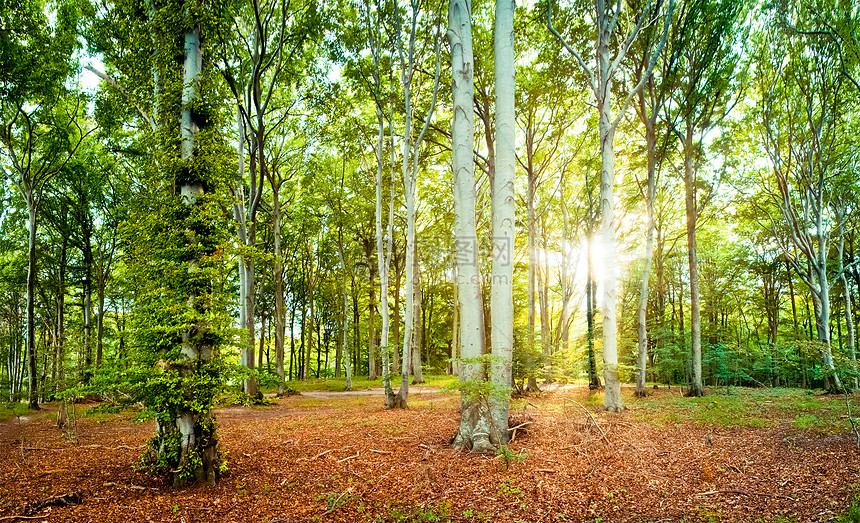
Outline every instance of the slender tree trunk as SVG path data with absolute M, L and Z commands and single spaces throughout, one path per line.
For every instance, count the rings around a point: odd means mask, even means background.
M 541 242 L 541 251 L 543 255 L 538 257 L 537 277 L 538 295 L 538 301 L 540 306 L 541 336 L 541 351 L 544 374 L 544 380 L 549 384 L 552 380 L 552 349 L 550 329 L 549 278 L 548 248 L 546 237 L 546 217 L 545 215 L 540 218 Z
M 309 316 L 306 321 L 307 331 L 307 337 L 304 358 L 304 364 L 303 377 L 306 381 L 310 375 L 310 367 L 311 353 L 313 349 L 313 343 L 314 323 L 315 319 L 314 314 L 314 284 L 311 284 L 308 290 L 309 296 L 308 298 L 309 304 L 308 310 Z M 310 270 L 314 270 L 312 266 Z M 316 341 L 319 343 L 319 339 Z
M 59 282 L 57 298 L 57 341 L 56 352 L 57 378 L 60 383 L 64 385 L 65 375 L 65 297 L 67 258 L 67 250 L 68 240 L 64 237 L 62 242 L 59 275 Z
M 351 293 L 353 305 L 352 309 L 353 313 L 353 337 L 352 368 L 357 374 L 361 369 L 361 323 L 359 303 L 359 297 L 360 287 L 356 282 L 355 274 L 353 271 L 351 281 Z M 371 353 L 368 349 L 368 355 Z
M 286 326 L 286 314 L 284 296 L 284 273 L 281 243 L 281 211 L 279 195 L 279 190 L 273 185 L 272 221 L 273 233 L 274 267 L 273 280 L 275 307 L 274 330 L 276 361 L 276 371 L 278 378 L 278 394 L 285 392 L 285 366 L 284 357 Z M 291 348 L 290 377 L 292 377 L 292 363 L 293 343 L 291 338 Z M 295 308 L 293 304 L 293 315 Z
M 382 220 L 382 196 L 384 165 L 384 121 L 382 109 L 377 106 L 377 118 L 378 130 L 376 154 L 377 164 L 375 222 L 377 265 L 380 282 L 380 310 L 382 317 L 382 327 L 379 346 L 381 358 L 385 407 L 390 408 L 394 406 L 394 395 L 391 383 L 390 349 L 389 342 L 390 316 L 388 304 L 388 289 L 391 259 L 393 250 L 393 193 L 394 181 L 392 176 L 391 185 L 388 232 L 387 238 L 383 235 Z M 378 86 L 379 59 L 378 54 L 373 54 L 377 73 L 376 81 Z
M 368 291 L 368 380 L 377 380 L 379 376 L 378 364 L 379 366 L 378 342 L 376 324 L 376 312 L 377 306 L 376 301 L 375 282 L 378 270 L 373 259 L 373 250 L 372 245 L 368 245 L 366 252 L 366 261 L 370 275 Z
M 646 397 L 646 374 L 648 359 L 647 309 L 649 292 L 649 284 L 654 248 L 654 240 L 656 227 L 655 214 L 656 184 L 656 123 L 653 117 L 648 117 L 645 111 L 644 93 L 640 92 L 640 107 L 642 120 L 646 127 L 647 182 L 645 194 L 646 212 L 646 241 L 637 312 L 638 330 L 637 328 L 638 340 L 637 371 L 635 397 Z M 652 108 L 652 115 L 656 113 Z
M 527 347 L 529 355 L 535 354 L 536 300 L 537 271 L 538 265 L 536 241 L 537 227 L 535 208 L 535 199 L 537 188 L 537 182 L 535 173 L 531 165 L 533 155 L 528 150 L 527 189 L 526 204 L 527 210 L 528 240 L 528 318 Z M 537 391 L 537 384 L 535 376 L 530 372 L 527 389 L 531 391 Z
M 37 274 L 36 255 L 36 237 L 38 208 L 35 195 L 31 189 L 25 193 L 27 203 L 28 217 L 28 261 L 26 307 L 27 320 L 26 335 L 26 355 L 29 380 L 29 390 L 28 405 L 31 410 L 40 410 L 39 401 L 36 348 L 35 339 L 35 299 Z
M 403 275 L 402 258 L 396 253 L 392 253 L 393 258 L 395 278 L 394 287 L 394 304 L 393 333 L 394 343 L 392 344 L 393 350 L 393 374 L 400 374 L 401 370 L 401 365 L 399 348 L 401 341 L 400 331 L 401 321 L 401 276 Z
M 104 342 L 103 344 L 104 330 L 105 298 L 105 286 L 106 284 L 104 275 L 100 275 L 97 285 L 98 315 L 96 321 L 96 366 L 102 366 Z
M 609 79 L 609 33 L 599 38 L 598 60 L 602 78 L 604 79 L 598 100 L 599 120 L 599 133 L 601 148 L 601 182 L 600 197 L 601 233 L 603 257 L 601 261 L 603 268 L 603 298 L 601 306 L 603 320 L 603 354 L 605 391 L 604 408 L 609 411 L 619 411 L 623 409 L 618 368 L 616 305 L 616 241 L 614 203 L 614 184 L 615 170 L 614 129 L 610 115 L 610 103 L 611 83 Z M 609 28 L 603 28 L 607 33 Z
M 690 305 L 691 351 L 692 374 L 687 396 L 695 397 L 704 395 L 702 379 L 702 359 L 699 284 L 696 231 L 696 224 L 698 216 L 698 212 L 693 178 L 694 174 L 693 161 L 693 128 L 688 123 L 686 133 L 684 147 L 684 172 L 686 224 L 691 301 Z
M 418 247 L 416 242 L 414 249 L 414 254 L 413 261 L 414 265 L 415 293 L 414 291 L 415 298 L 413 316 L 413 324 L 412 363 L 413 384 L 420 384 L 424 383 L 422 368 L 422 353 L 424 350 L 425 335 L 423 323 L 423 299 L 422 277 L 419 259 Z
M 457 267 L 455 258 L 453 300 L 452 337 L 450 347 L 450 354 L 449 373 L 453 376 L 459 376 L 460 361 L 459 360 L 460 356 L 459 352 L 460 344 L 460 312 L 459 287 L 458 283 L 459 279 L 459 270 Z
M 339 377 L 340 373 L 340 364 L 344 366 L 346 377 L 346 385 L 345 390 L 352 390 L 352 375 L 350 361 L 350 357 L 347 340 L 349 323 L 348 319 L 349 303 L 349 295 L 346 284 L 349 272 L 345 263 L 343 229 L 343 225 L 341 222 L 338 229 L 338 256 L 342 271 L 341 281 L 342 285 L 342 303 L 340 329 L 340 334 L 338 342 L 335 377 Z
M 84 242 L 83 249 L 84 277 L 82 283 L 82 300 L 83 334 L 84 366 L 82 376 L 84 383 L 88 383 L 93 374 L 92 325 L 92 307 L 91 303 L 92 287 L 92 254 L 89 244 L 89 238 L 87 234 Z
M 513 305 L 513 263 L 515 236 L 515 177 L 516 155 L 514 27 L 515 0 L 496 0 L 495 13 L 494 50 L 496 109 L 496 168 L 492 192 L 492 216 L 494 252 L 492 269 L 493 273 L 491 293 L 491 341 L 493 360 L 491 367 L 491 379 L 494 385 L 505 391 L 510 387 L 512 377 L 513 331 L 514 312 Z M 508 423 L 510 394 L 506 392 L 493 401 L 493 418 L 500 437 L 499 444 L 507 443 L 509 439 Z

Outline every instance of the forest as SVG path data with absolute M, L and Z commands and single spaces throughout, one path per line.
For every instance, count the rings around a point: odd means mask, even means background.
M 160 496 L 187 495 L 161 488 L 228 482 L 234 509 L 263 491 L 250 440 L 283 424 L 310 440 L 345 433 L 358 453 L 302 448 L 289 456 L 296 471 L 323 460 L 340 483 L 310 500 L 322 509 L 264 513 L 265 521 L 381 521 L 750 520 L 794 515 L 804 522 L 849 509 L 853 518 L 859 435 L 850 401 L 860 381 L 855 330 L 860 298 L 860 132 L 860 5 L 850 0 L 628 0 L 584 2 L 565 0 L 402 0 L 0 0 L 0 395 L 0 451 L 21 460 L 60 443 L 86 463 L 108 447 L 124 456 L 113 474 Z M 833 457 L 819 466 L 843 471 L 827 493 L 814 487 L 783 495 L 760 485 L 701 488 L 723 515 L 690 501 L 673 512 L 649 490 L 627 496 L 645 504 L 630 512 L 620 500 L 626 466 L 639 476 L 648 465 L 630 465 L 664 441 L 685 441 L 665 426 L 687 427 L 696 486 L 745 468 L 716 462 L 740 452 L 774 475 L 774 460 L 738 438 L 805 452 L 830 440 Z M 553 452 L 560 438 L 593 470 L 609 467 L 595 502 L 562 510 L 548 491 L 566 461 L 536 462 L 537 451 Z M 372 488 L 351 483 L 386 473 L 359 467 L 358 455 L 395 460 L 401 435 L 416 436 L 408 496 L 395 485 L 371 507 Z M 441 487 L 435 459 L 481 478 L 528 468 L 531 480 L 506 475 L 483 514 Z M 22 465 L 0 471 L 0 485 L 29 478 L 0 499 L 0 511 L 31 517 L 37 477 L 17 475 Z M 240 514 L 193 513 L 179 503 L 160 520 L 232 520 Z M 107 441 L 94 436 L 103 422 L 131 438 Z M 721 437 L 740 447 L 712 456 Z M 784 473 L 798 484 L 809 478 L 800 468 Z M 303 480 L 300 474 L 283 478 L 282 491 Z M 285 427 L 276 437 L 298 446 Z M 750 505 L 733 512 L 738 495 Z

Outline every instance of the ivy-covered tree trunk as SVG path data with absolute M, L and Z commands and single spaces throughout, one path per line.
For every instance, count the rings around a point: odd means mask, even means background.
M 212 406 L 221 385 L 219 350 L 220 331 L 231 322 L 223 306 L 218 304 L 216 281 L 222 273 L 220 246 L 227 238 L 222 208 L 224 203 L 217 200 L 224 192 L 229 174 L 219 171 L 213 156 L 226 150 L 214 125 L 215 112 L 203 93 L 215 92 L 205 86 L 212 75 L 211 64 L 202 49 L 213 20 L 208 7 L 191 2 L 177 2 L 161 7 L 153 23 L 159 57 L 179 57 L 181 65 L 176 71 L 171 64 L 160 63 L 161 92 L 158 160 L 153 162 L 155 178 L 159 180 L 163 193 L 154 196 L 154 211 L 142 216 L 148 229 L 147 247 L 140 246 L 137 253 L 156 258 L 144 269 L 149 291 L 139 306 L 140 342 L 154 362 L 153 376 L 147 381 L 145 402 L 157 419 L 157 435 L 151 443 L 150 462 L 153 471 L 170 474 L 174 487 L 193 482 L 215 483 L 222 471 L 223 461 L 220 455 Z M 188 22 L 176 30 L 177 18 Z

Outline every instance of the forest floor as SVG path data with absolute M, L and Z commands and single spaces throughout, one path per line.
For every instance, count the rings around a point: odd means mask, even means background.
M 378 393 L 303 392 L 266 407 L 227 407 L 217 409 L 221 442 L 230 468 L 218 485 L 176 489 L 133 469 L 154 429 L 153 422 L 134 423 L 135 412 L 86 414 L 87 405 L 78 405 L 77 445 L 56 427 L 56 406 L 0 421 L 0 521 L 21 520 L 84 522 L 377 522 L 412 521 L 496 522 L 735 521 L 823 522 L 860 514 L 856 501 L 860 492 L 860 451 L 848 420 L 844 398 L 819 396 L 799 390 L 739 389 L 712 391 L 704 398 L 682 398 L 677 389 L 661 388 L 645 399 L 633 399 L 631 389 L 624 389 L 627 410 L 618 414 L 601 413 L 602 394 L 592 394 L 584 387 L 566 387 L 517 400 L 512 405 L 512 425 L 522 425 L 505 453 L 494 457 L 455 451 L 448 444 L 458 425 L 458 394 L 427 388 L 412 390 L 408 410 L 385 410 Z M 32 504 L 69 493 L 81 493 L 81 504 L 43 508 L 28 518 L 20 518 Z

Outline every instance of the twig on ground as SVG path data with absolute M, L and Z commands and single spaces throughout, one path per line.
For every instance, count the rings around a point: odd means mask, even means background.
M 589 419 L 599 431 L 607 444 L 611 444 L 611 443 L 606 434 L 596 421 L 588 409 L 584 406 L 578 402 L 569 398 L 565 399 L 579 406 L 587 415 Z
M 381 454 L 393 454 L 393 452 L 392 451 L 388 451 L 373 449 L 367 449 L 371 452 Z
M 341 459 L 337 461 L 339 463 L 352 459 L 359 456 L 359 452 L 358 451 L 355 455 L 349 456 L 345 458 Z
M 506 430 L 511 431 L 515 431 L 519 428 L 524 426 L 529 425 L 533 423 L 532 421 L 529 421 L 522 423 L 514 427 L 509 428 Z
M 336 449 L 328 449 L 328 450 L 321 452 L 313 457 L 311 458 L 301 458 L 296 461 L 298 462 L 307 461 L 311 461 L 315 460 L 320 457 L 331 452 Z
M 517 430 L 518 429 L 524 426 L 532 424 L 534 422 L 528 421 L 508 429 L 508 431 L 512 431 L 511 439 L 510 442 L 514 442 L 516 438 Z
M 697 494 L 699 496 L 704 496 L 716 494 L 732 494 L 746 496 L 750 497 L 755 496 L 767 497 L 774 498 L 783 499 L 791 501 L 797 501 L 790 497 L 773 494 L 758 492 L 749 492 L 737 490 L 715 490 Z

